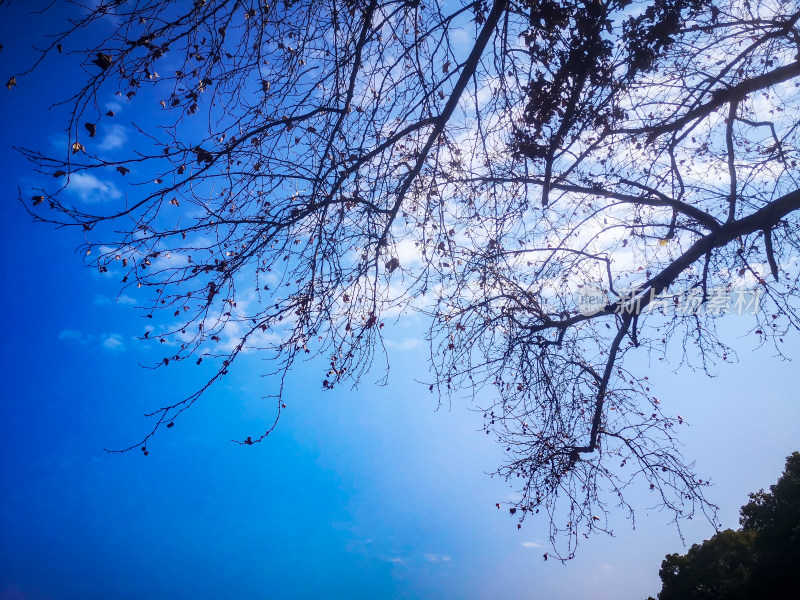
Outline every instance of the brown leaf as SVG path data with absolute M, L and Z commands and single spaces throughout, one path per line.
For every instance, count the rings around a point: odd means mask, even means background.
M 8 81 L 6 85 L 7 89 L 11 90 L 13 87 L 17 86 L 17 82 L 15 76 L 12 76 Z
M 38 195 L 37 196 L 33 196 L 32 201 L 34 206 L 36 206 L 44 202 L 44 196 Z
M 447 74 L 451 65 L 451 63 L 448 59 L 442 66 L 443 73 Z
M 193 149 L 197 156 L 197 160 L 198 164 L 205 163 L 209 164 L 213 163 L 214 159 L 213 155 L 208 151 L 200 147 Z
M 62 44 L 57 44 L 57 49 L 58 53 L 62 53 L 63 52 L 63 48 Z
M 106 116 L 110 117 L 114 117 L 115 115 L 114 111 L 109 110 L 106 114 Z
M 399 261 L 397 258 L 393 257 L 387 262 L 385 266 L 386 270 L 390 273 L 391 273 L 399 267 Z
M 57 170 L 53 175 L 53 177 L 57 178 L 62 177 L 67 175 L 67 173 L 65 171 L 61 170 Z
M 112 57 L 109 55 L 100 52 L 96 54 L 96 59 L 91 62 L 100 67 L 104 71 L 110 67 L 112 63 Z
M 85 148 L 84 147 L 81 143 L 76 141 L 71 147 L 72 153 L 74 154 L 80 152 L 85 152 Z
M 96 125 L 92 123 L 85 123 L 84 127 L 86 128 L 89 133 L 90 137 L 95 137 L 96 133 Z
M 125 175 L 131 170 L 123 166 L 118 166 L 116 169 L 120 174 L 124 176 Z

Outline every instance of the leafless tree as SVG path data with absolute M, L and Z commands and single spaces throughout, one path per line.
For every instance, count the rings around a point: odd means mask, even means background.
M 178 343 L 161 364 L 216 358 L 220 370 L 196 394 L 153 411 L 154 425 L 137 448 L 191 406 L 246 349 L 259 349 L 273 358 L 277 424 L 286 374 L 301 355 L 323 355 L 328 362 L 322 388 L 357 382 L 383 353 L 382 337 L 393 316 L 416 310 L 430 317 L 431 392 L 486 397 L 485 430 L 503 445 L 508 459 L 496 473 L 519 486 L 519 499 L 508 508 L 521 520 L 541 510 L 549 514 L 557 558 L 572 558 L 579 538 L 608 527 L 608 511 L 617 507 L 634 516 L 624 494 L 630 486 L 648 487 L 677 521 L 700 510 L 713 520 L 714 508 L 675 438 L 682 417 L 663 414 L 646 378 L 625 368 L 629 351 L 665 360 L 670 346 L 683 361 L 705 367 L 736 356 L 716 335 L 715 316 L 744 306 L 754 314 L 754 335 L 780 350 L 784 335 L 798 327 L 798 128 L 800 124 L 800 9 L 795 0 L 525 0 L 464 3 L 410 0 L 101 0 L 76 4 L 76 18 L 33 57 L 34 68 L 66 48 L 85 67 L 85 81 L 67 101 L 69 142 L 60 155 L 22 150 L 51 184 L 21 196 L 37 219 L 84 228 L 85 250 L 94 269 L 124 271 L 123 284 L 152 290 L 148 314 L 171 314 L 172 327 L 158 336 Z M 92 138 L 116 118 L 103 104 L 114 91 L 143 111 L 138 144 L 124 159 L 112 160 Z M 88 174 L 129 184 L 126 198 L 94 206 L 71 203 L 70 182 Z M 90 48 L 80 41 L 87 31 L 97 36 Z M 239 443 L 261 442 L 272 428 Z M 25 85 L 19 74 L 8 85 Z

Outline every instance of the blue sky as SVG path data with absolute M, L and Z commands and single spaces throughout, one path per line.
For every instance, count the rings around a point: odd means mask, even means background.
M 483 420 L 465 400 L 436 411 L 436 398 L 413 379 L 425 377 L 424 346 L 401 348 L 419 336 L 419 324 L 408 320 L 395 334 L 389 386 L 373 385 L 380 373 L 369 375 L 357 390 L 320 391 L 320 364 L 298 365 L 289 382 L 288 409 L 268 443 L 246 448 L 230 442 L 259 431 L 272 419 L 272 406 L 261 400 L 263 364 L 257 355 L 245 355 L 233 371 L 173 427 L 149 443 L 150 453 L 107 454 L 102 448 L 128 445 L 146 430 L 143 412 L 192 392 L 199 381 L 196 369 L 149 370 L 139 367 L 161 358 L 151 346 L 136 339 L 147 323 L 129 296 L 115 302 L 119 282 L 84 267 L 75 250 L 82 232 L 34 224 L 16 198 L 18 187 L 26 200 L 36 179 L 11 145 L 50 147 L 62 136 L 58 110 L 46 110 L 71 73 L 64 57 L 0 93 L 3 139 L 0 286 L 5 325 L 0 344 L 4 382 L 0 412 L 0 599 L 143 598 L 399 598 L 642 599 L 659 591 L 658 568 L 665 553 L 686 551 L 665 514 L 647 512 L 647 491 L 632 499 L 639 512 L 636 530 L 621 515 L 614 524 L 616 537 L 590 539 L 567 566 L 541 560 L 547 540 L 547 521 L 528 520 L 519 532 L 507 512 L 495 508 L 512 490 L 484 474 L 500 464 L 500 449 L 479 431 Z M 740 350 L 740 364 L 722 366 L 715 380 L 690 371 L 673 372 L 640 356 L 642 374 L 648 374 L 667 410 L 680 413 L 693 425 L 683 430 L 687 455 L 697 459 L 699 474 L 716 482 L 709 496 L 720 505 L 723 527 L 736 527 L 739 507 L 751 492 L 775 482 L 787 455 L 800 446 L 797 364 L 778 360 L 745 336 L 745 317 L 728 317 L 721 327 Z M 0 19 L 0 76 L 18 73 L 32 41 L 18 3 L 11 18 Z M 101 131 L 107 144 L 124 143 L 135 106 L 120 111 L 119 128 Z M 683 533 L 690 544 L 714 533 L 706 522 L 685 523 Z M 786 342 L 788 356 L 800 356 L 797 336 Z

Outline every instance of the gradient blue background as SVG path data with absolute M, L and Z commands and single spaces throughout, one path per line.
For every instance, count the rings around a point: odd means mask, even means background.
M 266 443 L 247 448 L 229 442 L 261 431 L 272 419 L 272 405 L 261 400 L 263 364 L 257 355 L 244 356 L 228 378 L 213 389 L 171 429 L 149 443 L 151 453 L 106 454 L 102 448 L 128 445 L 146 430 L 144 412 L 190 393 L 200 381 L 196 367 L 153 371 L 138 367 L 159 360 L 158 348 L 136 339 L 147 323 L 133 305 L 115 302 L 118 280 L 84 268 L 75 250 L 82 233 L 33 224 L 17 198 L 39 180 L 10 145 L 50 147 L 58 142 L 64 115 L 47 108 L 75 75 L 74 57 L 62 56 L 22 79 L 13 91 L 0 90 L 2 133 L 0 248 L 2 398 L 0 406 L 0 599 L 335 598 L 640 599 L 659 591 L 658 568 L 665 553 L 686 551 L 667 515 L 648 511 L 648 491 L 632 494 L 639 512 L 635 531 L 620 515 L 615 524 L 616 538 L 598 537 L 582 543 L 577 559 L 564 566 L 541 558 L 547 547 L 547 522 L 528 520 L 519 532 L 512 517 L 494 507 L 513 490 L 484 474 L 499 464 L 500 454 L 466 400 L 437 410 L 436 399 L 413 380 L 426 378 L 424 347 L 391 350 L 390 385 L 376 387 L 377 371 L 356 390 L 320 391 L 321 364 L 299 365 L 288 385 L 288 410 Z M 687 455 L 696 458 L 700 475 L 716 482 L 709 496 L 720 504 L 723 527 L 737 527 L 738 509 L 750 492 L 775 482 L 789 453 L 800 448 L 800 411 L 797 364 L 780 361 L 746 337 L 746 318 L 728 316 L 721 327 L 740 350 L 740 364 L 722 366 L 716 379 L 641 361 L 667 411 L 678 412 L 693 425 L 683 431 Z M 36 32 L 63 18 L 62 10 L 39 22 L 25 14 L 26 2 L 17 2 L 0 17 L 0 78 L 22 71 Z M 398 345 L 420 337 L 420 325 L 411 319 L 393 328 L 390 337 Z M 694 521 L 683 526 L 687 543 L 699 542 L 714 533 L 708 522 Z M 127 128 L 143 108 L 126 104 L 118 122 Z M 788 355 L 800 356 L 797 336 L 785 342 Z

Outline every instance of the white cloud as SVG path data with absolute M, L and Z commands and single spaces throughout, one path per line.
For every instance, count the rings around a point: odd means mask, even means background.
M 433 554 L 424 554 L 423 557 L 426 560 L 430 562 L 444 562 L 446 563 L 451 561 L 451 557 L 449 555 Z
M 522 542 L 522 546 L 526 548 L 541 548 L 544 546 L 540 544 L 535 542 L 529 541 L 525 541 L 527 542 Z
M 115 350 L 125 348 L 121 338 L 120 334 L 111 334 L 106 336 L 101 345 L 106 348 L 111 350 Z
M 391 340 L 386 340 L 386 346 L 390 348 L 401 350 L 410 350 L 419 346 L 424 342 L 420 339 L 416 338 L 408 338 L 399 342 L 395 342 Z
M 123 195 L 113 183 L 101 180 L 89 173 L 75 173 L 70 176 L 66 189 L 80 198 L 83 202 L 90 203 L 98 203 L 110 200 L 118 199 Z
M 400 557 L 388 557 L 384 559 L 391 563 L 400 564 L 404 562 L 404 560 Z
M 124 350 L 124 345 L 121 335 L 116 333 L 96 335 L 92 334 L 86 334 L 77 330 L 67 329 L 59 332 L 59 339 L 62 340 L 83 345 L 98 344 L 108 350 Z
M 104 151 L 116 150 L 122 148 L 127 140 L 126 128 L 117 124 L 105 127 L 105 135 L 98 147 L 99 150 Z
M 110 298 L 107 296 L 101 294 L 97 294 L 94 296 L 93 303 L 94 305 L 101 306 L 109 305 L 114 303 L 119 304 L 124 304 L 133 305 L 138 304 L 136 300 L 126 295 L 121 295 L 115 298 Z
M 399 261 L 401 267 L 406 268 L 420 264 L 422 261 L 422 255 L 420 248 L 415 240 L 406 238 L 396 244 L 394 253 Z

